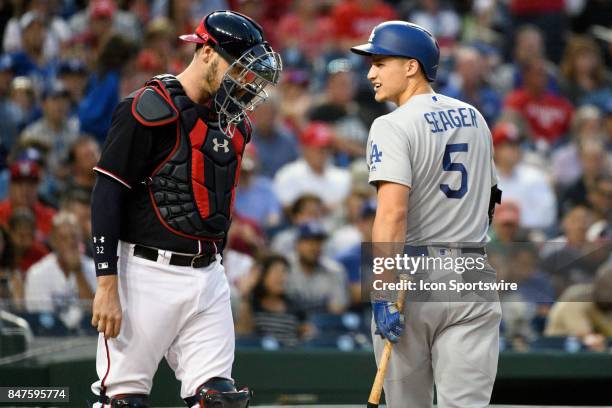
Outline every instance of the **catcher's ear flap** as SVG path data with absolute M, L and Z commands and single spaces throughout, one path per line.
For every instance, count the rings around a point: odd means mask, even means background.
M 132 102 L 132 114 L 139 122 L 146 126 L 161 126 L 176 121 L 179 115 L 177 110 L 174 106 L 171 101 L 166 98 L 156 87 L 146 86 L 136 93 Z

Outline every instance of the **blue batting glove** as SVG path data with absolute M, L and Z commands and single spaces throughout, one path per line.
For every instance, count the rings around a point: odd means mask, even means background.
M 397 308 L 395 302 L 377 300 L 372 301 L 372 305 L 374 320 L 377 328 L 374 334 L 379 334 L 382 338 L 386 338 L 393 343 L 397 343 L 404 330 L 404 317 Z

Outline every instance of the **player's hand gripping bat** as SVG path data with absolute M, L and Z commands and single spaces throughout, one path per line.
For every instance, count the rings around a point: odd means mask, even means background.
M 372 388 L 368 399 L 367 408 L 377 408 L 379 404 L 382 392 L 384 380 L 388 364 L 394 344 L 387 339 L 385 339 L 385 345 L 382 353 Z M 406 293 L 403 290 L 398 292 L 398 299 L 396 306 L 399 312 L 402 313 L 403 311 L 404 302 Z

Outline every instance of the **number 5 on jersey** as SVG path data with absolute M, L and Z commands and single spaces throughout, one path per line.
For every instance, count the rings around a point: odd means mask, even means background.
M 461 172 L 461 184 L 459 190 L 452 190 L 448 184 L 440 184 L 440 190 L 449 198 L 460 199 L 468 192 L 468 177 L 467 170 L 462 163 L 456 163 L 452 162 L 451 154 L 459 152 L 468 152 L 468 143 L 460 143 L 458 144 L 448 144 L 445 149 L 442 167 L 445 172 Z

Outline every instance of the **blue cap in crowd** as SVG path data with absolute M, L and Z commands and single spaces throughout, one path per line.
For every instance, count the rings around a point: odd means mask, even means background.
M 0 56 L 0 72 L 9 71 L 14 71 L 14 69 L 15 65 L 12 57 L 8 54 L 4 54 Z
M 44 88 L 43 95 L 42 93 L 43 100 L 52 97 L 59 97 L 57 96 L 69 97 L 70 95 L 69 91 L 61 81 L 54 81 Z
M 84 62 L 80 60 L 75 58 L 70 58 L 72 59 L 63 60 L 59 62 L 58 67 L 58 75 L 71 74 L 76 74 L 87 75 L 87 68 Z
M 604 107 L 604 113 L 607 115 L 612 115 L 612 98 L 611 98 L 607 100 Z
M 369 199 L 364 202 L 360 211 L 360 218 L 365 218 L 370 216 L 374 216 L 376 213 L 377 205 L 375 200 L 373 199 Z
M 313 222 L 308 222 L 300 225 L 298 232 L 298 239 L 326 239 L 327 235 L 326 231 L 320 223 L 312 221 Z

